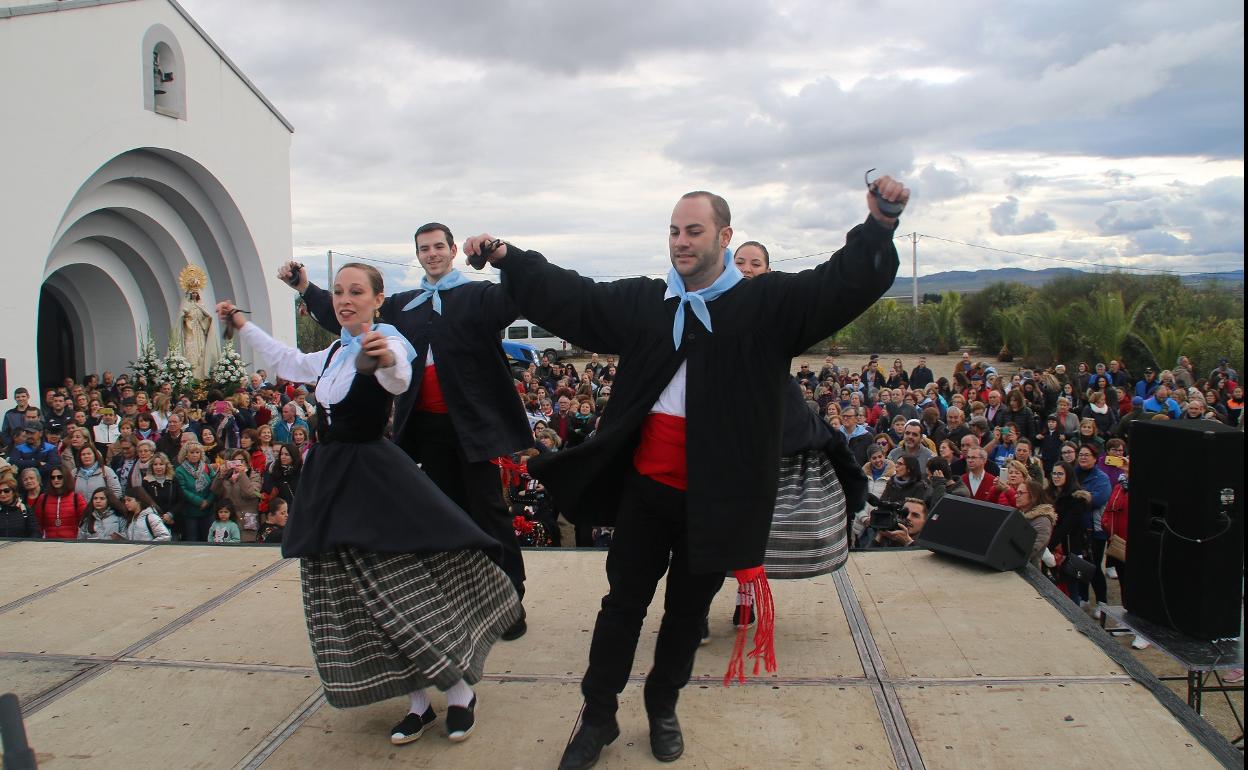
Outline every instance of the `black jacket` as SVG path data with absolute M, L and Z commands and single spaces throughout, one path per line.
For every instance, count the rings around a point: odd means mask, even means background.
M 784 417 L 781 450 L 782 456 L 789 456 L 807 450 L 821 450 L 825 452 L 832 464 L 845 496 L 847 513 L 852 513 L 861 509 L 866 503 L 867 480 L 849 445 L 843 432 L 832 427 L 807 406 L 801 388 L 796 379 L 790 379 L 790 386 L 785 388 Z
M 25 509 L 16 505 L 0 506 L 0 537 L 21 538 L 39 538 L 40 530 L 35 516 Z
M 790 385 L 790 360 L 852 321 L 888 290 L 899 266 L 891 231 L 870 219 L 849 232 L 846 245 L 818 268 L 794 274 L 770 273 L 741 282 L 708 305 L 713 333 L 708 333 L 691 310 L 685 313 L 684 337 L 678 350 L 673 345 L 672 332 L 678 299 L 664 299 L 666 282 L 642 277 L 600 284 L 548 263 L 542 255 L 510 246 L 501 266 L 504 285 L 527 318 L 584 349 L 619 353 L 621 365 L 595 437 L 578 447 L 529 461 L 530 472 L 547 486 L 560 510 L 584 523 L 611 523 L 646 415 L 683 362 L 687 363 L 686 425 L 688 534 L 690 570 L 697 574 L 760 566 L 766 549 L 778 483 L 784 389 Z M 743 361 L 751 367 L 751 392 L 748 400 L 722 383 L 737 381 Z
M 499 284 L 474 282 L 441 292 L 442 314 L 433 313 L 432 298 L 409 311 L 402 309 L 421 292 L 415 289 L 388 296 L 380 309 L 381 319 L 395 326 L 416 349 L 411 387 L 396 400 L 393 437 L 401 447 L 417 446 L 421 437 L 405 432 L 422 384 L 422 375 L 428 350 L 432 347 L 438 378 L 452 423 L 468 462 L 485 461 L 533 446 L 533 439 L 498 334 L 519 315 L 514 304 Z M 337 335 L 341 328 L 333 312 L 331 293 L 310 283 L 303 296 L 310 314 L 325 329 Z

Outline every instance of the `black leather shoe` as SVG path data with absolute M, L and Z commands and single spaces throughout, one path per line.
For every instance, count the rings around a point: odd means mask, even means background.
M 649 721 L 651 750 L 656 759 L 663 762 L 673 762 L 682 756 L 684 749 L 683 736 L 679 722 L 674 712 L 663 716 L 649 715 Z
M 524 636 L 527 631 L 527 624 L 526 620 L 527 614 L 522 608 L 521 616 L 505 631 L 501 635 L 502 641 L 514 641 Z
M 566 748 L 560 761 L 559 770 L 587 770 L 596 764 L 604 747 L 611 744 L 620 734 L 618 724 L 614 721 L 604 725 L 595 725 L 583 723 L 578 731 Z

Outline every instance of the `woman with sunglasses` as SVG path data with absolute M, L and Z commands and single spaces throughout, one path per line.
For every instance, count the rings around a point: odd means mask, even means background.
M 16 480 L 11 474 L 0 475 L 0 537 L 17 538 L 36 538 L 40 535 L 38 524 L 35 518 L 21 501 Z
M 35 501 L 33 511 L 44 539 L 77 540 L 79 527 L 87 507 L 86 498 L 77 493 L 71 479 L 63 467 L 54 467 L 49 471 L 47 488 Z

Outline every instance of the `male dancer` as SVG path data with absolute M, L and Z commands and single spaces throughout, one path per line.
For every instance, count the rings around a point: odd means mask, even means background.
M 388 295 L 380 309 L 380 318 L 396 327 L 417 350 L 412 386 L 395 403 L 394 438 L 446 495 L 468 512 L 475 522 L 503 546 L 502 567 L 523 599 L 525 574 L 522 556 L 502 493 L 499 468 L 490 460 L 532 447 L 533 441 L 498 335 L 519 315 L 514 304 L 499 284 L 471 281 L 452 266 L 458 250 L 448 226 L 430 222 L 417 229 L 415 236 L 417 257 L 426 274 L 419 289 Z M 279 269 L 278 278 L 293 285 L 303 296 L 312 317 L 329 332 L 339 333 L 329 292 L 310 283 L 302 267 L 292 261 Z M 526 632 L 525 614 L 501 638 L 514 641 Z
M 667 281 L 639 278 L 599 284 L 548 263 L 541 254 L 522 250 L 483 234 L 465 242 L 466 255 L 485 253 L 503 272 L 504 284 L 529 319 L 585 349 L 619 353 L 621 366 L 595 438 L 573 449 L 532 459 L 530 471 L 547 486 L 561 510 L 613 520 L 616 528 L 606 565 L 610 588 L 596 622 L 582 691 L 585 699 L 582 725 L 564 752 L 561 769 L 591 768 L 604 748 L 618 737 L 617 697 L 627 682 L 644 616 L 663 573 L 667 573 L 665 606 L 652 666 L 644 690 L 652 754 L 667 762 L 682 755 L 685 744 L 675 709 L 680 689 L 688 682 L 700 637 L 700 624 L 727 571 L 752 570 L 762 565 L 778 483 L 782 400 L 792 358 L 850 322 L 888 289 L 899 265 L 892 238 L 897 221 L 882 214 L 872 196 L 867 199 L 871 215 L 848 234 L 846 246 L 814 270 L 746 282 L 724 254 L 732 235 L 729 206 L 720 196 L 698 190 L 679 199 L 672 215 L 668 241 L 672 267 Z M 744 402 L 719 386 L 734 377 L 740 360 L 754 362 L 753 397 Z M 898 182 L 883 176 L 877 187 L 887 201 L 906 201 L 910 193 Z

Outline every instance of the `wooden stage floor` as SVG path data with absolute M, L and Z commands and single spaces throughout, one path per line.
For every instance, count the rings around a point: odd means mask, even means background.
M 446 768 L 555 768 L 580 706 L 579 684 L 599 599 L 605 591 L 602 551 L 527 551 L 529 632 L 522 640 L 496 645 L 479 692 L 478 727 L 467 743 L 450 744 L 441 725 L 409 747 L 391 747 L 387 731 L 407 707 L 401 699 L 361 709 L 335 710 L 323 703 L 303 625 L 297 567 L 272 548 L 28 542 L 0 542 L 0 691 L 16 691 L 24 704 L 28 735 L 43 768 L 360 768 L 393 765 Z M 712 642 L 702 648 L 679 708 L 688 748 L 677 766 L 688 768 L 1013 768 L 1041 763 L 1064 767 L 1194 768 L 1242 765 L 1242 757 L 1202 723 L 1183 714 L 1181 702 L 1102 640 L 1092 623 L 1059 609 L 1039 584 L 1020 573 L 994 573 L 924 552 L 855 553 L 842 573 L 812 580 L 775 582 L 779 672 L 726 690 L 721 683 L 733 638 L 729 621 L 736 592 L 722 590 L 711 611 Z M 604 751 L 599 768 L 659 767 L 650 755 L 640 691 L 658 627 L 654 611 L 644 628 L 631 683 L 621 698 L 621 738 Z

